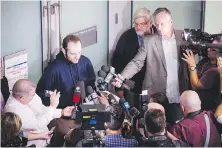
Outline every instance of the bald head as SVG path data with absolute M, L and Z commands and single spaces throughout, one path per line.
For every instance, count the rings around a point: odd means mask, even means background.
M 153 103 L 148 103 L 148 110 L 153 109 L 158 109 L 162 111 L 164 113 L 165 113 L 165 109 L 164 108 L 161 104 L 152 102 Z
M 16 98 L 23 97 L 29 95 L 30 95 L 31 91 L 32 93 L 34 89 L 35 91 L 35 87 L 34 83 L 33 83 L 30 81 L 26 79 L 21 79 L 17 81 L 16 82 L 13 87 L 12 92 L 13 97 Z
M 181 108 L 186 111 L 186 113 L 197 111 L 201 109 L 201 103 L 200 99 L 198 95 L 195 91 L 190 90 L 188 91 L 183 92 L 180 98 L 181 107 L 182 105 L 184 108 L 185 109 Z

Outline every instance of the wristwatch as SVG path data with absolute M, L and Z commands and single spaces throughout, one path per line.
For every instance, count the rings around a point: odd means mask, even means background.
M 196 66 L 190 66 L 190 70 L 192 71 L 196 70 Z

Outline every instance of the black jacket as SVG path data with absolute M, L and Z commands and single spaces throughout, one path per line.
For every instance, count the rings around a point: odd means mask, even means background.
M 154 136 L 147 138 L 149 139 L 144 140 L 142 144 L 140 144 L 140 146 L 145 147 L 188 147 L 190 146 L 186 143 L 180 140 L 171 140 L 167 137 L 165 135 L 162 135 L 158 136 Z
M 138 39 L 137 35 L 135 31 L 135 28 L 132 28 L 123 33 L 118 41 L 112 60 L 112 65 L 115 69 L 117 74 L 118 73 L 121 73 L 126 66 L 134 57 L 137 53 L 140 46 L 139 47 Z M 132 91 L 136 93 L 140 94 L 142 90 L 142 85 L 145 74 L 146 68 L 146 62 L 143 67 L 140 72 L 139 72 L 130 79 L 134 81 L 135 81 L 135 87 Z M 154 26 L 152 27 L 154 31 L 155 33 L 156 31 L 156 30 Z
M 3 77 L 1 80 L 1 91 L 4 98 L 5 103 L 6 103 L 10 95 L 9 87 L 7 78 L 4 76 Z
M 86 87 L 91 85 L 94 89 L 95 83 L 95 75 L 93 67 L 91 61 L 86 57 L 82 55 L 79 60 L 78 63 L 74 64 L 70 62 L 63 56 L 62 52 L 60 52 L 57 56 L 57 57 L 46 69 L 44 73 L 38 83 L 37 86 L 36 92 L 41 98 L 44 105 L 46 105 L 46 106 L 50 104 L 50 99 L 44 96 L 45 94 L 45 90 L 55 91 L 54 90 L 60 91 L 61 95 L 58 108 L 65 108 L 65 107 L 73 105 L 72 98 L 73 93 L 77 83 L 77 81 L 82 81 L 84 82 Z

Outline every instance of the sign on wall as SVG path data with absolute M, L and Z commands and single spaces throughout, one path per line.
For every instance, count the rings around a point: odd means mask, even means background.
M 84 47 L 97 43 L 97 28 L 96 26 L 92 26 L 94 27 L 87 28 L 83 30 L 73 33 L 72 34 L 77 36 L 79 37 L 81 41 L 82 47 Z
M 4 69 L 5 75 L 8 80 L 9 86 L 10 91 L 11 91 L 13 86 L 17 80 L 22 79 L 27 79 L 28 77 L 28 56 L 27 51 L 26 49 L 6 56 L 4 58 Z

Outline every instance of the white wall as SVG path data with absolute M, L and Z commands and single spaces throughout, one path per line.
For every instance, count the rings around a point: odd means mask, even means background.
M 109 59 L 110 61 L 114 51 L 115 51 L 116 45 L 120 37 L 123 33 L 124 32 L 130 28 L 131 28 L 131 2 L 130 0 L 126 0 L 124 1 L 109 1 L 109 44 Z
M 96 72 L 100 69 L 102 65 L 106 65 L 107 63 L 108 51 L 108 2 L 106 1 L 62 1 L 62 20 L 61 24 L 62 24 L 61 28 L 62 32 L 61 37 L 62 35 L 62 39 L 67 35 L 96 25 L 97 27 L 97 43 L 83 48 L 82 53 L 90 59 L 93 65 Z
M 209 33 L 211 34 L 218 33 L 222 32 L 222 1 L 211 1 L 207 0 L 206 2 L 205 9 L 205 16 L 204 31 Z
M 41 20 L 40 5 L 40 1 L 1 1 L 1 57 L 27 48 L 28 56 L 28 78 L 35 83 L 37 83 L 42 73 L 42 58 L 41 35 Z
M 169 9 L 171 11 L 173 19 L 175 29 L 179 29 L 183 30 L 184 28 L 199 29 L 201 26 L 201 1 L 134 1 L 133 4 L 133 12 L 137 11 L 135 10 L 142 7 L 146 7 L 151 10 L 152 14 L 154 12 L 156 8 L 161 7 L 165 7 Z

